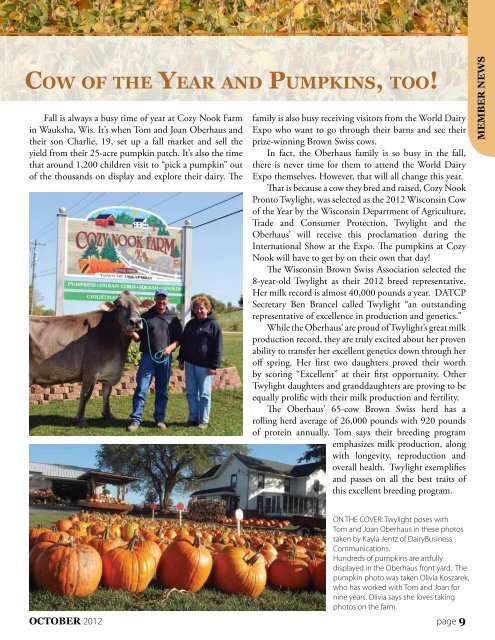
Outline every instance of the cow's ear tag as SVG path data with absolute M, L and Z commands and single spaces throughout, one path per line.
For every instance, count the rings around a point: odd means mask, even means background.
M 142 301 L 141 300 L 140 307 L 142 309 L 149 309 L 155 305 L 155 301 L 151 299 L 146 299 Z
M 116 307 L 117 306 L 113 303 L 109 301 L 104 302 L 100 303 L 100 308 L 104 311 L 108 312 L 113 311 Z

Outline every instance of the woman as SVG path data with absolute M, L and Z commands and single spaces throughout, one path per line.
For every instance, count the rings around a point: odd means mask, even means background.
M 197 296 L 192 302 L 192 309 L 195 316 L 185 326 L 178 358 L 180 370 L 185 370 L 186 378 L 186 396 L 189 409 L 188 426 L 198 426 L 203 430 L 208 428 L 210 413 L 212 379 L 221 363 L 223 344 L 221 329 L 211 313 L 211 304 L 207 296 Z

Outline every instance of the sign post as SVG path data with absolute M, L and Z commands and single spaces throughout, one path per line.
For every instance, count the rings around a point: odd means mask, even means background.
M 182 527 L 182 511 L 184 510 L 185 506 L 182 502 L 178 502 L 176 506 L 177 510 L 179 513 L 179 526 Z
M 155 517 L 155 512 L 157 509 L 158 505 L 156 503 L 152 503 L 150 506 L 152 513 L 152 519 L 156 518 Z
M 237 532 L 238 536 L 240 536 L 241 530 L 241 522 L 244 516 L 242 509 L 238 508 L 235 512 L 235 517 L 237 521 Z
M 182 277 L 184 285 L 183 322 L 184 327 L 191 317 L 192 278 L 192 231 L 193 229 L 191 220 L 186 220 L 182 229 L 183 237 L 183 259 L 182 263 L 183 269 Z
M 57 245 L 56 278 L 55 311 L 55 315 L 59 316 L 63 315 L 64 307 L 64 283 L 66 252 L 67 230 L 67 214 L 65 208 L 60 207 L 57 214 Z

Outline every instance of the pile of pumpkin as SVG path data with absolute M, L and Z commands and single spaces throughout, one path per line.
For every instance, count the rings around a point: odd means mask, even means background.
M 117 262 L 112 262 L 111 260 L 103 258 L 91 258 L 87 259 L 80 259 L 78 264 L 82 274 L 95 273 L 114 273 L 119 270 L 126 267 L 125 263 Z
M 240 522 L 243 526 L 270 527 L 282 529 L 287 527 L 291 524 L 289 520 L 268 520 L 260 518 L 250 518 L 248 519 L 244 519 Z M 225 517 L 223 521 L 226 524 L 236 524 L 237 520 L 234 518 Z
M 154 578 L 165 588 L 197 592 L 206 584 L 226 593 L 258 597 L 268 585 L 290 590 L 315 589 L 325 592 L 326 574 L 325 543 L 322 538 L 297 536 L 285 534 L 250 531 L 240 536 L 231 530 L 211 529 L 202 525 L 192 529 L 148 521 L 129 520 L 123 524 L 86 520 L 73 516 L 69 519 L 59 520 L 53 530 L 37 527 L 29 530 L 30 551 L 29 564 L 31 584 L 66 596 L 84 596 L 92 593 L 101 585 L 134 593 L 142 593 Z
M 112 496 L 107 496 L 100 495 L 89 498 L 89 502 L 103 505 L 110 504 L 121 504 L 125 505 L 129 504 L 125 500 L 116 498 Z

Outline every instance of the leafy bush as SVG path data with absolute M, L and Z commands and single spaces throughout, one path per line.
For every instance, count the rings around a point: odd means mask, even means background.
M 161 34 L 165 35 L 208 34 L 300 34 L 406 32 L 414 31 L 433 33 L 467 33 L 467 0 L 309 0 L 149 0 L 145 1 L 133 0 L 58 0 L 54 3 L 50 0 L 7 0 L 0 3 L 0 24 L 4 33 L 128 35 L 135 34 Z
M 134 369 L 138 366 L 140 358 L 139 343 L 131 341 L 127 355 L 125 366 L 125 370 L 130 370 Z

